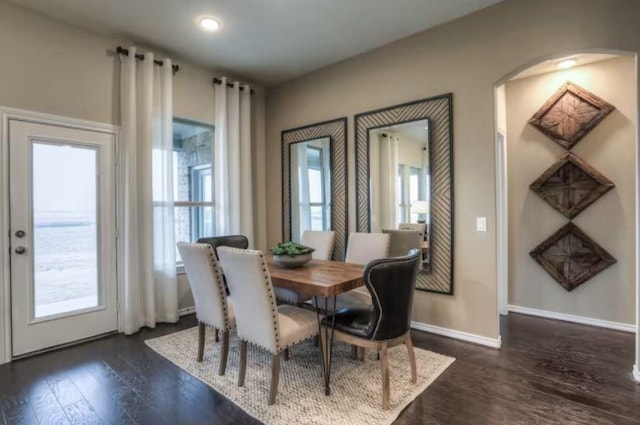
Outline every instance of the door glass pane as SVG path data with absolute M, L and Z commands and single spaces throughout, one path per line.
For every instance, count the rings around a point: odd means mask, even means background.
M 99 306 L 97 232 L 97 151 L 92 148 L 35 142 L 32 146 L 33 222 L 33 260 L 35 317 L 39 318 Z

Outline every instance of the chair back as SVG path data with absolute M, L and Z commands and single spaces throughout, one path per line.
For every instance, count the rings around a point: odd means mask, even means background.
M 216 259 L 218 259 L 217 252 L 218 247 L 223 246 L 227 246 L 242 249 L 247 249 L 249 244 L 247 237 L 243 235 L 230 235 L 226 236 L 212 237 L 207 237 L 201 238 L 196 241 L 199 243 L 205 243 L 211 245 L 216 255 Z
M 275 354 L 280 352 L 278 312 L 272 284 L 265 258 L 261 251 L 247 250 L 221 246 L 218 250 L 222 267 L 225 275 L 231 298 L 233 302 L 238 337 L 242 339 L 262 347 Z
M 361 233 L 351 232 L 349 237 L 345 262 L 364 265 L 375 259 L 387 257 L 389 249 L 390 237 L 388 234 L 380 233 Z
M 420 259 L 420 250 L 413 249 L 406 256 L 377 259 L 367 264 L 364 271 L 364 278 L 365 284 L 372 297 L 372 313 L 367 335 L 372 340 L 386 340 L 398 337 L 409 331 L 411 322 L 412 305 L 418 268 L 418 263 Z
M 421 240 L 426 240 L 425 238 L 427 230 L 427 226 L 426 223 L 400 223 L 398 226 L 398 230 L 409 230 L 418 231 L 420 234 Z
M 308 247 L 314 248 L 315 250 L 312 254 L 312 258 L 318 260 L 331 260 L 334 246 L 335 232 L 331 231 L 313 231 L 305 230 L 302 235 L 301 244 Z
M 225 288 L 215 255 L 212 247 L 207 244 L 178 242 L 177 246 L 181 256 L 196 306 L 196 315 L 199 321 L 221 330 L 226 331 L 230 329 L 227 299 Z
M 383 233 L 389 234 L 390 238 L 390 244 L 388 256 L 391 257 L 405 256 L 411 249 L 420 249 L 421 237 L 419 232 L 414 230 L 405 230 L 383 229 Z

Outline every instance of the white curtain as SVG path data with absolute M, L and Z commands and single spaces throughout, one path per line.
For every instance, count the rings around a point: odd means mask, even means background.
M 178 302 L 175 255 L 172 162 L 172 70 L 171 61 L 165 59 L 162 67 L 154 65 L 153 53 L 145 53 L 143 61 L 136 61 L 136 47 L 130 47 L 128 56 L 121 55 L 121 178 L 123 198 L 122 213 L 123 217 L 122 244 L 124 259 L 123 269 L 124 289 L 124 330 L 126 334 L 134 333 L 144 326 L 154 327 L 157 322 L 177 322 Z
M 252 189 L 251 136 L 251 88 L 245 84 L 242 91 L 240 84 L 236 82 L 232 87 L 227 87 L 227 78 L 222 78 L 222 83 L 215 86 L 215 116 L 214 173 L 215 221 L 216 235 L 243 234 L 249 239 L 250 246 L 253 246 L 253 212 Z
M 381 174 L 380 187 L 383 201 L 381 204 L 381 221 L 383 229 L 395 229 L 397 225 L 396 213 L 398 196 L 396 188 L 399 164 L 398 153 L 398 137 L 392 134 L 387 134 L 387 137 L 380 137 L 380 176 Z
M 376 140 L 375 138 L 370 145 L 371 197 L 372 224 L 371 228 L 373 232 L 378 232 L 384 229 L 395 229 L 397 221 L 396 213 L 398 204 L 398 196 L 396 188 L 399 164 L 398 153 L 398 140 L 397 136 L 387 133 L 380 133 Z

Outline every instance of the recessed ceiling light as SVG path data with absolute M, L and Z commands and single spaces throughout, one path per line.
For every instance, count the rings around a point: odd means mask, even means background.
M 566 69 L 574 66 L 577 62 L 577 60 L 575 59 L 564 59 L 566 60 L 562 60 L 556 63 L 556 67 L 559 69 Z
M 199 22 L 200 26 L 203 30 L 210 31 L 216 31 L 221 27 L 220 22 L 216 19 L 212 17 L 202 17 Z

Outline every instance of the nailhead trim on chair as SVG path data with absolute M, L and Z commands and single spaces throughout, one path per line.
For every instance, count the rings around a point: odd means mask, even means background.
M 231 330 L 231 324 L 229 318 L 229 312 L 228 308 L 227 299 L 226 289 L 224 285 L 224 280 L 220 268 L 219 262 L 211 245 L 202 243 L 199 243 L 200 246 L 206 247 L 208 255 L 216 277 L 219 294 L 221 298 L 224 318 L 224 329 L 219 329 L 224 332 Z M 215 328 L 216 327 L 206 322 L 202 322 L 207 325 Z
M 264 282 L 263 282 L 267 287 L 267 291 L 269 295 L 272 313 L 272 320 L 275 332 L 275 341 L 276 351 L 274 352 L 270 349 L 254 342 L 240 338 L 242 340 L 253 345 L 259 346 L 274 354 L 279 354 L 282 350 L 280 342 L 279 326 L 277 305 L 275 301 L 275 296 L 269 273 L 267 264 L 263 253 L 260 252 L 259 256 L 262 263 L 262 267 Z M 245 252 L 246 250 L 230 247 L 224 247 L 231 251 Z

